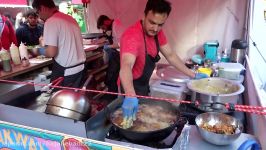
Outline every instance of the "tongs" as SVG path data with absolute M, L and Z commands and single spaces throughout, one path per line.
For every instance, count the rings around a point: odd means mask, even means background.
M 42 88 L 41 89 L 42 92 L 46 91 L 47 94 L 49 94 L 53 91 L 54 87 L 50 88 L 52 86 L 56 86 L 60 84 L 64 79 L 63 77 L 60 77 L 56 79 L 49 84 L 45 86 Z
M 52 92 L 54 88 L 54 86 L 60 85 L 59 84 L 65 79 L 62 77 L 60 77 L 56 79 L 49 84 L 41 88 L 41 90 L 39 90 L 43 93 L 36 99 L 39 101 L 48 101 L 49 97 L 50 97 Z M 52 88 L 49 87 L 53 86 Z

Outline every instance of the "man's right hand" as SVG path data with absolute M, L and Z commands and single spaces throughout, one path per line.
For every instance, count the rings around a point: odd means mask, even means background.
M 196 73 L 195 76 L 194 80 L 195 79 L 199 79 L 206 78 L 210 77 L 206 74 L 204 73 Z
M 133 125 L 133 121 L 136 120 L 136 116 L 138 109 L 138 100 L 139 102 L 138 98 L 134 97 L 126 97 L 123 102 L 122 106 L 123 116 L 123 122 L 122 124 L 123 128 L 129 128 Z

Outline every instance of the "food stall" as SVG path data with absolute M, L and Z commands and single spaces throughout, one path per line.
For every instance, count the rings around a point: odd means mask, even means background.
M 66 115 L 60 115 L 61 111 L 69 110 L 76 113 L 82 113 L 66 106 L 54 107 L 58 111 L 54 113 L 46 111 L 48 105 L 59 106 L 47 102 L 56 94 L 40 90 L 50 84 L 50 68 L 52 64 L 52 60 L 48 58 L 31 58 L 28 66 L 12 65 L 12 71 L 8 72 L 0 70 L 0 121 L 1 130 L 0 135 L 0 148 L 16 149 L 12 143 L 19 138 L 18 145 L 33 147 L 41 149 L 77 149 L 77 147 L 67 147 L 69 143 L 78 146 L 82 149 L 143 149 L 147 150 L 160 149 L 192 149 L 237 149 L 244 143 L 255 143 L 258 149 L 264 149 L 265 145 L 262 140 L 265 135 L 257 132 L 263 131 L 265 122 L 265 108 L 257 105 L 249 105 L 246 95 L 250 95 L 247 90 L 250 84 L 250 71 L 247 67 L 244 52 L 249 48 L 238 39 L 247 39 L 247 25 L 249 0 L 231 0 L 227 1 L 211 0 L 196 1 L 192 0 L 184 1 L 172 1 L 172 11 L 163 28 L 166 34 L 171 47 L 191 69 L 208 74 L 211 78 L 197 82 L 184 75 L 170 66 L 164 58 L 158 63 L 150 81 L 150 97 L 142 97 L 150 105 L 165 106 L 164 102 L 168 101 L 169 107 L 178 117 L 171 129 L 163 132 L 153 131 L 149 133 L 141 134 L 119 128 L 112 120 L 113 113 L 121 107 L 122 99 L 120 94 L 116 100 L 107 100 L 105 95 L 115 93 L 108 93 L 104 84 L 107 66 L 103 62 L 103 44 L 92 44 L 93 39 L 99 39 L 102 35 L 95 25 L 98 16 L 104 14 L 112 18 L 117 18 L 121 20 L 126 28 L 142 17 L 146 1 L 138 0 L 119 1 L 109 0 L 90 0 L 84 7 L 87 26 L 83 35 L 84 41 L 84 49 L 86 56 L 87 79 L 85 80 L 83 89 L 74 89 L 78 93 L 83 95 L 85 100 L 89 102 L 91 113 L 83 119 L 72 118 Z M 228 115 L 221 118 L 233 118 L 228 124 L 234 124 L 233 137 L 220 138 L 215 134 L 207 134 L 202 130 L 204 122 L 202 118 L 212 118 L 217 117 L 216 113 Z M 257 116 L 262 123 L 261 127 L 253 132 L 249 129 L 257 128 L 251 125 L 249 116 Z M 62 89 L 69 89 L 69 88 L 53 85 L 49 88 Z M 202 117 L 205 113 L 214 115 Z M 154 114 L 163 114 L 161 111 Z M 162 139 L 154 140 L 161 136 Z M 149 140 L 144 139 L 147 135 Z M 222 143 L 226 140 L 231 142 Z

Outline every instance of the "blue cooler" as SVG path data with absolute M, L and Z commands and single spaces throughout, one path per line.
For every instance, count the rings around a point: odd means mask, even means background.
M 208 59 L 212 61 L 212 62 L 216 62 L 217 54 L 217 52 L 219 45 L 218 41 L 207 41 L 209 42 L 205 42 L 203 47 L 204 49 L 205 58 L 204 58 L 205 60 Z

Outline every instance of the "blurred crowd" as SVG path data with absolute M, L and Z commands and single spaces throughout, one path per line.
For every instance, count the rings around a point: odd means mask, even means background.
M 10 13 L 6 12 L 0 12 L 0 39 L 1 37 L 0 44 L 0 50 L 4 49 L 8 51 L 10 47 L 13 42 L 16 46 L 18 46 L 22 43 L 26 45 L 26 46 L 30 46 L 39 45 L 42 38 L 44 22 L 40 19 L 37 13 L 33 9 L 29 9 L 25 12 L 18 12 L 14 18 Z

